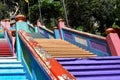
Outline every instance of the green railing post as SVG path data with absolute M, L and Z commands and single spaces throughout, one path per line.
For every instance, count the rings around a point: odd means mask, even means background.
M 19 30 L 23 30 L 27 32 L 30 32 L 29 29 L 28 25 L 27 25 L 25 16 L 23 15 L 18 15 L 15 17 L 16 23 L 16 51 L 17 59 L 21 61 L 22 53 L 23 53 L 21 48 L 20 41 L 18 33 Z

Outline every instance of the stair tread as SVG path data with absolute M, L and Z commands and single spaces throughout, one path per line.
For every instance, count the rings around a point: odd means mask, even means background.
M 10 75 L 4 76 L 3 74 L 2 78 L 0 75 L 0 80 L 27 80 L 26 77 L 27 76 L 21 75 L 16 76 L 18 75 L 12 75 L 14 76 Z
M 87 59 L 94 60 L 118 60 L 116 59 L 120 60 L 120 56 L 107 56 L 105 57 L 99 57 L 89 58 Z
M 112 75 L 110 76 L 115 75 L 119 75 L 120 77 L 120 70 L 104 70 L 106 71 L 103 70 L 101 71 L 85 71 L 81 72 L 83 71 L 75 72 L 69 72 L 72 73 L 73 75 L 86 76 L 88 75 L 89 77 L 90 75 L 92 76 L 95 75 L 93 76 L 97 75 L 95 76 L 100 75 Z
M 14 64 L 10 63 L 12 64 L 3 64 L 1 65 L 0 63 L 0 69 L 5 68 L 20 68 L 24 67 L 20 64 Z
M 88 77 L 90 76 L 86 77 L 88 76 L 84 77 L 85 76 L 81 77 L 77 76 L 77 80 L 120 80 L 120 76 L 118 75 L 114 76 L 94 76 Z
M 72 57 L 77 58 L 81 57 L 80 58 L 92 57 L 96 57 L 96 55 L 90 55 L 92 54 L 88 55 L 53 55 L 51 54 L 52 57 L 57 58 L 67 58 L 65 57 L 70 58 L 74 58 Z
M 96 64 L 94 65 L 98 64 L 97 65 L 103 64 L 107 64 L 105 65 L 110 64 L 120 64 L 120 60 L 114 60 L 116 61 L 111 60 L 107 61 L 95 61 L 83 60 L 79 61 L 81 60 L 77 60 L 75 61 L 63 62 L 59 62 L 62 64 L 82 64 L 80 65 L 84 64 L 82 65 L 86 64 L 90 65 L 88 64 L 94 64 L 92 65 Z
M 94 65 L 88 66 L 90 65 L 86 66 L 84 65 L 78 66 L 74 66 L 73 64 L 73 67 L 69 66 L 65 66 L 63 67 L 69 70 L 75 70 L 79 71 L 84 70 L 89 70 L 87 69 L 92 70 L 105 70 L 109 69 L 110 70 L 114 70 L 115 69 L 120 70 L 120 65 Z
M 22 69 L 17 69 L 13 68 L 15 69 L 0 69 L 0 75 L 5 74 L 25 74 L 24 70 Z
M 45 49 L 46 51 L 52 55 L 52 57 L 83 57 L 81 58 L 89 57 L 93 57 L 98 56 L 94 54 L 89 52 L 90 51 L 87 51 L 72 44 L 66 41 L 59 39 L 33 39 L 38 42 L 38 46 L 39 45 Z
M 17 57 L 15 56 L 10 56 L 8 57 L 0 57 L 0 61 L 2 59 L 17 59 Z
M 21 61 L 13 60 L 9 61 L 11 60 L 6 60 L 4 61 L 0 61 L 0 64 L 21 64 Z
M 86 54 L 90 55 L 94 55 L 94 54 L 87 52 L 83 52 L 85 51 L 81 52 L 71 51 L 66 52 L 65 50 L 64 52 L 58 51 L 60 52 L 52 51 L 48 51 L 48 53 L 56 55 L 61 55 L 59 54 L 64 55 L 73 54 L 73 55 L 77 54 L 82 55 L 88 55 Z

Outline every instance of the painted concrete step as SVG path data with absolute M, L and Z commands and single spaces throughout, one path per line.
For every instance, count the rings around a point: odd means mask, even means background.
M 81 77 L 78 77 L 77 80 L 120 80 L 120 75 L 113 76 L 109 75 L 111 76 L 95 76 L 89 77 L 90 76 L 83 77 L 85 76 Z
M 115 75 L 115 76 L 119 75 L 120 77 L 120 70 L 107 70 L 103 71 L 91 71 L 81 72 L 83 71 L 79 72 L 81 71 L 77 72 L 69 72 L 72 74 L 76 77 L 82 77 L 85 76 L 83 77 L 90 76 L 88 77 L 93 76 L 111 76 Z
M 0 60 L 3 60 L 2 62 L 0 61 L 0 80 L 28 80 L 26 78 L 26 74 L 24 70 L 24 67 L 19 60 L 18 62 L 15 55 L 14 57 L 0 57 Z
M 6 53 L 7 54 L 12 52 L 10 50 L 6 50 L 5 52 L 5 50 L 1 50 L 0 53 L 1 54 L 5 54 Z
M 0 69 L 0 75 L 4 75 L 2 74 L 7 75 L 8 75 L 15 74 L 13 75 L 18 74 L 25 74 L 24 70 L 22 69 L 12 68 L 14 69 L 10 68 L 4 68 L 6 69 L 2 68 L 4 69 Z
M 63 62 L 59 62 L 63 65 L 72 65 L 70 64 L 75 65 L 113 65 L 117 64 L 115 65 L 119 64 L 120 66 L 120 60 L 114 60 L 116 61 L 111 60 L 107 61 L 95 61 L 83 60 L 79 61 L 81 60 L 77 60 L 75 61 Z
M 10 50 L 10 47 L 6 39 L 0 39 L 0 57 L 4 56 L 9 57 L 7 56 L 12 56 L 12 54 Z
M 17 61 L 17 59 L 12 60 L 11 58 L 11 60 L 7 59 L 3 60 L 0 59 L 0 63 L 1 65 L 4 64 L 21 64 L 21 61 Z
M 6 50 L 10 51 L 10 48 L 9 47 L 5 48 L 1 47 L 0 50 L 1 52 L 1 50 L 6 51 Z
M 12 57 L 14 55 L 11 53 L 3 53 L 1 54 L 0 52 L 0 57 Z
M 10 63 L 12 64 L 0 64 L 0 70 L 3 69 L 22 69 L 23 67 L 23 65 L 19 64 L 14 64 Z
M 90 55 L 92 54 L 88 55 L 78 55 L 80 54 L 74 55 L 76 54 L 70 55 L 69 54 L 65 55 L 66 54 L 58 55 L 59 54 L 53 55 L 51 54 L 52 57 L 57 58 L 67 58 L 65 57 L 70 58 L 74 58 L 72 57 L 77 58 L 87 58 L 92 57 L 96 57 L 96 55 Z
M 83 65 L 79 66 L 73 66 L 71 63 L 72 67 L 71 66 L 67 66 L 67 65 L 63 67 L 65 68 L 69 71 L 87 71 L 100 70 L 120 70 L 120 65 L 113 65 L 115 66 L 111 65 L 95 65 L 87 66 Z
M 0 80 L 27 80 L 25 75 L 24 74 L 20 74 L 16 75 L 15 74 L 9 75 L 10 74 L 6 75 L 4 75 L 4 74 L 0 76 Z
M 16 55 L 9 57 L 0 57 L 0 60 L 7 59 L 7 60 L 12 59 L 17 59 Z
M 83 58 L 85 59 L 79 58 L 56 58 L 57 61 L 66 69 L 72 74 L 76 77 L 77 80 L 88 80 L 86 79 L 91 80 L 119 80 L 120 78 L 120 61 L 119 59 L 120 57 L 103 57 L 103 60 L 102 57 L 94 57 L 92 58 Z
M 87 59 L 92 60 L 120 60 L 120 56 L 111 56 L 113 57 L 109 56 L 105 56 L 107 57 L 92 57 Z
M 51 54 L 52 57 L 78 57 L 82 58 L 89 57 L 94 57 L 98 56 L 94 54 L 89 52 L 90 51 L 86 51 L 81 48 L 78 47 L 66 41 L 59 39 L 34 39 L 37 43 L 38 41 L 39 46 L 43 47 L 47 52 Z

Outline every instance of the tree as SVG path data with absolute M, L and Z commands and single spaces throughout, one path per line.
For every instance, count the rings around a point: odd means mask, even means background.
M 41 1 L 40 4 L 41 12 L 43 23 L 50 27 L 56 25 L 57 21 L 58 18 L 63 16 L 61 14 L 63 9 L 62 8 L 61 2 L 60 1 L 48 0 L 39 0 Z M 34 25 L 36 22 L 36 20 L 40 18 L 39 8 L 39 4 L 38 1 L 30 0 L 29 8 L 30 10 L 30 19 L 32 20 L 30 20 Z M 29 7 L 24 7 L 25 12 L 23 13 L 27 14 L 28 13 L 27 10 L 29 9 L 25 9 Z M 24 6 L 27 6 L 26 2 Z
M 115 13 L 116 23 L 116 25 L 120 26 L 120 0 L 116 0 L 115 8 L 115 12 L 114 10 Z
M 66 3 L 68 15 L 70 25 L 74 27 L 72 28 L 77 28 L 77 27 L 82 25 L 83 27 L 83 31 L 91 32 L 92 30 L 90 29 L 94 29 L 91 26 L 91 17 L 94 17 L 94 20 L 99 22 L 100 28 L 99 26 L 99 30 L 101 33 L 105 31 L 104 29 L 107 27 L 109 27 L 113 24 L 114 20 L 114 9 L 115 1 L 113 0 L 74 0 L 76 1 L 70 0 L 66 0 Z
M 8 10 L 7 5 L 4 5 L 1 1 L 0 4 L 0 19 L 4 19 L 9 17 L 9 8 Z

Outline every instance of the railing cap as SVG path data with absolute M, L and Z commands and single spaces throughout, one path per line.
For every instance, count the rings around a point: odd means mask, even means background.
M 20 14 L 16 16 L 15 19 L 17 22 L 25 22 L 26 21 L 26 17 L 24 15 Z
M 58 26 L 54 26 L 53 29 L 58 29 Z
M 10 19 L 5 19 L 5 22 L 10 22 Z
M 116 32 L 113 28 L 110 28 L 106 29 L 106 34 L 108 35 L 110 33 L 115 33 Z
M 57 20 L 59 21 L 57 22 L 63 22 L 65 21 L 61 18 Z

